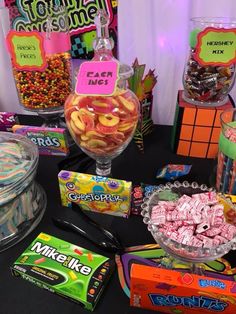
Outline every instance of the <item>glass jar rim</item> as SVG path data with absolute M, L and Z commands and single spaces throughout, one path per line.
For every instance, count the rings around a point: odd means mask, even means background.
M 236 114 L 236 108 L 229 108 L 227 109 L 226 109 L 222 112 L 220 114 L 220 121 L 222 126 L 232 127 L 232 126 L 231 122 L 233 121 L 226 122 L 224 118 L 225 115 L 232 113 L 232 114 Z
M 235 28 L 236 26 L 236 17 L 194 17 L 190 19 L 191 22 L 204 23 L 202 24 L 214 23 L 216 25 L 226 25 L 235 24 Z

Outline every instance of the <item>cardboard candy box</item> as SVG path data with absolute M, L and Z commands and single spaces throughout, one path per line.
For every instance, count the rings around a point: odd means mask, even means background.
M 187 314 L 218 313 L 231 314 L 236 313 L 236 285 L 235 281 L 230 281 L 214 278 L 192 274 L 166 269 L 155 267 L 134 264 L 131 269 L 131 291 L 130 302 L 131 306 L 149 309 L 165 313 Z

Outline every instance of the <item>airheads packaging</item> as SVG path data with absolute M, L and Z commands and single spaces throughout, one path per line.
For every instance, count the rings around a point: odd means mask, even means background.
M 159 311 L 164 313 L 187 314 L 218 313 L 231 314 L 236 313 L 236 284 L 235 282 L 214 278 L 202 276 L 154 267 L 134 264 L 131 270 L 131 289 L 130 304 L 133 306 Z
M 106 257 L 77 246 L 44 233 L 40 233 L 37 237 L 11 267 L 12 272 L 14 276 L 23 278 L 40 287 L 70 299 L 79 303 L 89 310 L 93 310 L 110 276 L 114 269 L 114 261 Z
M 72 202 L 79 204 L 86 210 L 128 218 L 130 212 L 131 192 L 132 186 L 131 182 L 99 176 L 80 173 L 62 170 L 58 175 L 59 183 L 62 205 L 68 207 L 72 206 Z

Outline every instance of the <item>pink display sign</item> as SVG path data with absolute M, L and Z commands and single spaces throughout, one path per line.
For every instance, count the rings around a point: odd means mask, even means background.
M 43 41 L 45 53 L 48 54 L 52 54 L 61 53 L 65 52 L 70 51 L 70 38 L 69 33 L 61 32 L 53 32 L 49 33 L 49 34 L 45 32 L 41 32 L 40 35 L 43 37 L 44 41 Z
M 113 95 L 115 91 L 117 82 L 119 78 L 118 74 L 119 72 L 119 66 L 117 62 L 113 61 L 91 61 L 89 62 L 85 62 L 81 64 L 77 77 L 76 87 L 75 90 L 77 94 L 90 95 Z

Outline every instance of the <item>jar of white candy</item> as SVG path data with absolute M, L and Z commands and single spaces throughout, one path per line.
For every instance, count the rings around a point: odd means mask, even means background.
M 39 159 L 37 146 L 25 137 L 18 135 L 4 132 L 0 132 L 0 252 L 15 244 L 22 239 L 37 226 L 42 217 L 46 207 L 46 196 L 43 190 L 34 180 L 35 177 Z

